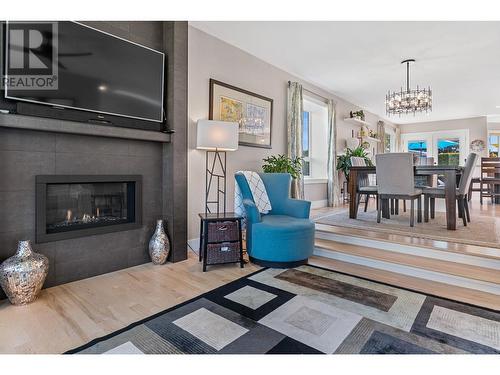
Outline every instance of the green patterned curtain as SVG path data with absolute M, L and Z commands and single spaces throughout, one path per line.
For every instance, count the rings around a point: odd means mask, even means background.
M 335 104 L 333 100 L 328 100 L 328 149 L 327 172 L 328 181 L 327 184 L 327 197 L 328 207 L 338 206 L 341 202 L 341 198 L 339 182 L 339 175 L 337 169 L 337 147 L 336 143 L 337 139 L 336 112 Z
M 377 154 L 381 154 L 385 152 L 385 140 L 386 142 L 385 135 L 385 124 L 383 121 L 379 120 L 377 123 L 377 136 L 380 141 L 377 145 Z
M 399 125 L 396 125 L 395 129 L 396 139 L 396 152 L 402 152 L 403 145 L 401 143 L 401 129 Z
M 302 157 L 303 153 L 302 146 L 302 130 L 303 126 L 302 122 L 303 104 L 303 100 L 302 85 L 296 82 L 289 82 L 288 91 L 287 114 L 287 126 L 288 146 L 287 153 L 290 158 Z M 299 179 L 294 179 L 292 182 L 291 197 L 299 199 L 304 199 L 304 180 L 302 174 Z

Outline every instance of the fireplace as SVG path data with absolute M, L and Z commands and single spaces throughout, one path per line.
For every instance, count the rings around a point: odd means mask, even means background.
M 142 225 L 141 187 L 142 183 L 142 177 L 137 175 L 38 175 L 36 179 L 36 242 L 40 243 L 138 228 Z

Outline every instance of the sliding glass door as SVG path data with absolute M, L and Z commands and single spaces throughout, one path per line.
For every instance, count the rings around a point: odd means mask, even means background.
M 461 130 L 439 131 L 433 132 L 407 133 L 401 135 L 403 151 L 415 153 L 419 156 L 428 158 L 431 157 L 434 159 L 434 164 L 441 165 L 464 165 L 467 156 L 469 152 L 468 140 L 469 136 L 469 132 L 466 128 Z

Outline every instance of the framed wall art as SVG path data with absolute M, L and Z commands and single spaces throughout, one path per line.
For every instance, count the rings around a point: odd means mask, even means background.
M 271 148 L 273 99 L 212 79 L 210 79 L 209 98 L 210 107 L 209 110 L 209 119 L 214 120 L 238 122 L 239 126 L 239 144 L 246 146 L 266 148 Z

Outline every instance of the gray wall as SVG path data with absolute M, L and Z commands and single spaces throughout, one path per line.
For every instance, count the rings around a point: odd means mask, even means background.
M 149 261 L 147 245 L 157 218 L 166 218 L 172 245 L 171 261 L 179 261 L 187 258 L 186 189 L 187 168 L 186 153 L 187 89 L 187 22 L 115 22 L 84 22 L 90 26 L 167 53 L 167 76 L 166 109 L 168 126 L 176 131 L 171 143 L 154 142 L 71 134 L 54 133 L 31 130 L 0 128 L 0 262 L 12 255 L 19 239 L 35 239 L 35 176 L 41 174 L 139 174 L 143 176 L 143 227 L 139 229 L 34 245 L 36 251 L 46 255 L 50 261 L 50 269 L 45 287 L 80 279 L 128 267 Z M 0 298 L 5 297 L 0 290 Z
M 228 153 L 228 207 L 233 208 L 234 192 L 234 179 L 231 178 L 238 169 L 261 171 L 262 159 L 269 155 L 286 153 L 287 142 L 286 125 L 287 85 L 288 80 L 300 82 L 308 89 L 324 97 L 333 99 L 337 104 L 337 115 L 338 133 L 337 146 L 340 153 L 345 149 L 345 139 L 351 136 L 351 130 L 359 131 L 360 127 L 343 121 L 344 117 L 348 117 L 351 110 L 359 110 L 358 106 L 253 56 L 246 52 L 223 41 L 190 26 L 189 31 L 189 81 L 188 166 L 189 185 L 188 190 L 188 239 L 197 239 L 199 227 L 197 213 L 204 210 L 204 183 L 205 152 L 196 149 L 196 120 L 208 118 L 209 100 L 209 79 L 212 78 L 265 96 L 273 99 L 273 110 L 272 149 L 266 149 L 240 146 L 237 151 Z M 320 184 L 306 185 L 305 190 L 306 199 L 317 201 L 326 200 L 326 183 Z M 379 116 L 365 111 L 367 120 L 375 131 Z
M 68 134 L 62 134 L 15 129 L 0 128 L 0 213 L 0 261 L 14 254 L 18 240 L 27 239 L 35 241 L 35 176 L 42 174 L 137 174 L 143 175 L 143 227 L 139 229 L 34 245 L 35 250 L 47 256 L 50 261 L 50 270 L 46 286 L 51 286 L 143 263 L 148 261 L 147 244 L 155 219 L 161 217 L 162 196 L 161 192 L 162 148 L 161 143 Z

